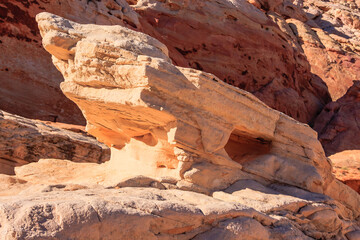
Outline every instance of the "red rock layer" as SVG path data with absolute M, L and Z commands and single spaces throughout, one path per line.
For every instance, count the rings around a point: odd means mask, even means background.
M 56 0 L 49 1 L 27 0 L 9 0 L 0 2 L 0 109 L 23 116 L 30 118 L 35 118 L 43 120 L 64 122 L 78 124 L 85 124 L 85 120 L 77 106 L 65 97 L 59 87 L 59 83 L 64 80 L 61 75 L 53 65 L 50 56 L 41 46 L 41 39 L 35 19 L 35 15 L 40 12 L 47 11 L 84 23 L 111 24 L 125 25 L 129 27 L 136 27 L 137 23 L 131 17 L 131 9 L 120 6 L 125 1 L 108 1 L 104 2 L 92 1 Z
M 314 128 L 319 134 L 319 139 L 321 142 L 327 155 L 331 155 L 346 150 L 360 150 L 360 81 L 354 81 L 353 85 L 342 98 L 338 99 L 336 102 L 332 102 L 325 106 L 325 107 L 315 121 Z
M 269 17 L 249 3 L 245 2 L 232 3 L 228 1 L 187 1 L 183 4 L 177 4 L 173 1 L 159 2 L 150 5 L 147 1 L 139 1 L 133 8 L 142 16 L 140 20 L 145 32 L 163 42 L 169 49 L 172 60 L 179 66 L 190 67 L 212 73 L 231 85 L 244 89 L 254 94 L 271 107 L 281 111 L 303 122 L 310 122 L 322 108 L 324 104 L 329 100 L 326 88 L 319 78 L 314 78 L 310 71 L 310 66 L 301 48 L 296 46 L 291 38 L 281 30 Z
M 308 19 L 307 24 L 313 28 L 310 30 L 316 37 L 312 39 L 303 38 L 299 39 L 301 44 L 312 67 L 312 72 L 322 78 L 326 83 L 333 100 L 335 101 L 344 95 L 349 87 L 351 87 L 353 80 L 360 79 L 360 37 L 359 33 L 360 27 L 360 12 L 356 1 L 324 0 L 305 0 L 303 9 L 307 12 Z

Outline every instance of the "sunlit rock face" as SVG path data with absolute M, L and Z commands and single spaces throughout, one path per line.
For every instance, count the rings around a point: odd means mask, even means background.
M 199 70 L 174 66 L 170 59 L 167 48 L 157 40 L 147 35 L 119 26 L 82 25 L 48 13 L 42 13 L 37 16 L 44 47 L 52 56 L 53 62 L 66 79 L 60 86 L 64 94 L 77 104 L 87 119 L 87 131 L 111 147 L 111 160 L 100 164 L 93 162 L 78 162 L 56 159 L 44 159 L 15 168 L 15 176 L 0 174 L 0 236 L 6 239 L 120 239 L 256 239 L 357 239 L 360 233 L 359 217 L 360 198 L 357 193 L 332 177 L 330 161 L 326 157 L 315 132 L 308 126 L 270 108 L 253 95 L 223 82 L 213 75 Z
M 360 151 L 358 150 L 347 150 L 334 154 L 329 157 L 333 163 L 335 176 L 344 183 L 349 186 L 360 194 L 360 170 L 359 172 L 360 166 Z
M 316 76 L 312 74 L 310 65 L 303 51 L 285 19 L 292 18 L 301 21 L 307 21 L 306 13 L 302 10 L 301 0 L 297 4 L 292 1 L 252 1 L 257 2 L 259 9 L 245 0 L 198 1 L 194 0 L 167 1 L 141 0 L 139 1 L 129 1 L 132 7 L 140 16 L 139 20 L 144 32 L 164 43 L 169 48 L 169 55 L 175 65 L 193 68 L 214 74 L 223 81 L 252 93 L 269 106 L 305 123 L 310 122 L 330 99 L 324 82 Z
M 335 101 L 343 96 L 352 85 L 352 81 L 360 79 L 360 31 L 359 24 L 360 17 L 359 2 L 351 0 L 350 1 L 332 0 L 327 1 L 317 0 L 305 0 L 303 8 L 308 17 L 307 26 L 313 28 L 309 31 L 304 31 L 299 27 L 300 35 L 299 42 L 302 46 L 312 67 L 312 71 L 324 80 L 328 87 L 333 100 Z
M 359 79 L 360 75 L 359 55 L 358 51 L 352 50 L 353 44 L 348 40 L 337 35 L 329 33 L 318 26 L 311 20 L 312 24 L 306 23 L 293 19 L 288 19 L 287 22 L 297 39 L 297 40 L 303 49 L 310 64 L 312 72 L 322 79 L 326 84 L 332 99 L 335 101 L 343 96 L 351 85 L 353 80 Z
M 43 13 L 36 16 L 43 39 L 44 48 L 52 54 L 54 63 L 66 79 L 61 85 L 63 92 L 81 108 L 87 121 L 87 130 L 101 141 L 112 147 L 112 156 L 109 164 L 112 171 L 124 172 L 125 176 L 143 175 L 155 178 L 172 179 L 179 187 L 205 193 L 225 188 L 239 179 L 258 178 L 265 182 L 276 181 L 297 186 L 317 193 L 328 193 L 337 199 L 341 198 L 334 190 L 340 187 L 331 174 L 331 167 L 325 156 L 316 134 L 311 128 L 277 111 L 271 109 L 251 94 L 222 82 L 215 76 L 202 71 L 174 66 L 168 56 L 168 50 L 162 43 L 142 33 L 136 32 L 120 26 L 81 25 L 48 13 Z M 358 197 L 352 197 L 346 204 L 357 204 Z M 352 190 L 345 193 L 352 195 Z

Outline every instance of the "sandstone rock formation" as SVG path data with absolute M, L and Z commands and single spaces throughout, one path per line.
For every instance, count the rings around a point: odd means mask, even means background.
M 334 101 L 343 96 L 351 85 L 354 79 L 359 79 L 360 75 L 359 54 L 359 37 L 360 33 L 358 27 L 360 12 L 355 1 L 324 0 L 286 1 L 264 1 L 253 0 L 248 1 L 275 20 L 283 32 L 287 33 L 293 39 L 295 44 L 302 49 L 311 66 L 311 71 L 315 77 L 319 77 L 326 83 L 332 98 Z
M 360 235 L 360 197 L 355 191 L 333 178 L 331 162 L 327 159 L 314 129 L 270 108 L 250 93 L 229 85 L 214 75 L 203 71 L 176 66 L 170 49 L 154 38 L 121 26 L 107 26 L 79 24 L 49 13 L 40 13 L 37 18 L 44 48 L 51 54 L 53 62 L 64 77 L 61 88 L 65 95 L 77 104 L 87 120 L 86 130 L 111 148 L 111 160 L 106 162 L 60 160 L 53 156 L 15 168 L 15 176 L 0 174 L 0 237 L 6 239 L 243 239 L 358 239 Z M 253 1 L 254 5 L 268 8 L 267 14 L 281 26 L 286 27 L 282 18 L 292 14 L 302 22 L 305 15 L 294 4 L 265 1 Z M 255 14 L 264 14 L 242 1 L 219 1 L 189 6 L 190 1 L 183 6 L 202 10 L 211 9 L 218 4 L 231 10 L 231 5 L 243 9 L 250 6 L 252 15 L 241 18 L 245 21 Z M 57 130 L 38 121 L 29 120 L 3 113 L 5 121 L 13 119 L 44 135 Z M 142 9 L 169 7 L 170 11 L 181 11 L 175 1 L 140 1 L 130 1 L 140 7 L 145 2 L 150 3 Z M 302 89 L 301 99 L 308 97 L 321 105 L 316 92 L 320 87 Z M 292 40 L 296 37 L 284 34 L 285 42 L 293 44 L 293 52 L 300 48 Z M 304 59 L 304 76 L 311 76 Z M 149 29 L 144 20 L 140 18 L 141 25 Z M 69 131 L 66 135 L 83 136 Z M 230 15 L 235 18 L 239 17 L 234 10 Z M 271 11 L 281 12 L 281 15 L 271 15 Z M 250 29 L 257 25 L 247 21 Z M 267 30 L 277 32 L 275 25 Z
M 356 24 L 359 18 L 360 14 L 359 10 L 351 6 L 357 5 L 346 1 L 332 0 L 328 1 L 312 0 L 305 0 L 303 9 L 307 12 L 308 22 L 289 19 L 287 21 L 293 32 L 296 36 L 310 63 L 312 72 L 322 78 L 327 84 L 330 93 L 334 101 L 343 96 L 351 85 L 353 80 L 360 79 L 360 71 L 359 38 L 360 34 L 359 29 Z
M 332 102 L 325 106 L 325 107 L 314 123 L 314 129 L 318 132 L 320 140 L 324 148 L 327 155 L 331 155 L 346 150 L 360 150 L 360 131 L 359 127 L 360 121 L 360 81 L 354 81 L 353 85 L 342 98 L 338 99 L 336 102 Z
M 61 85 L 63 92 L 79 106 L 87 120 L 87 130 L 101 141 L 112 147 L 112 155 L 109 163 L 110 169 L 115 172 L 122 172 L 121 176 L 133 177 L 141 175 L 176 184 L 177 188 L 209 194 L 214 191 L 225 189 L 235 182 L 242 179 L 252 179 L 268 184 L 274 181 L 299 187 L 313 192 L 324 193 L 341 202 L 353 212 L 354 216 L 359 215 L 360 197 L 355 192 L 336 181 L 331 173 L 331 166 L 325 156 L 316 134 L 309 126 L 300 123 L 285 115 L 270 108 L 249 93 L 226 84 L 213 75 L 197 70 L 173 66 L 169 58 L 167 48 L 157 40 L 146 35 L 120 26 L 81 25 L 48 13 L 43 13 L 36 16 L 43 40 L 44 48 L 52 54 L 54 63 L 66 79 Z
M 54 158 L 71 160 L 77 162 L 87 162 L 100 163 L 109 160 L 110 151 L 106 146 L 98 142 L 92 137 L 50 126 L 38 121 L 28 119 L 13 115 L 0 110 L 0 173 L 14 174 L 14 167 L 23 165 L 31 162 L 35 162 L 42 158 Z
M 360 19 L 359 2 L 351 0 L 350 1 L 332 0 L 327 1 L 319 0 L 305 0 L 304 3 L 304 10 L 306 11 L 308 18 L 312 20 L 309 23 L 315 24 L 328 33 L 338 41 L 342 46 L 347 46 L 347 50 L 352 51 L 358 53 L 359 49 L 359 34 L 358 30 L 360 29 Z
M 59 92 L 58 85 L 62 79 L 54 67 L 49 64 L 48 56 L 40 47 L 40 39 L 34 18 L 35 14 L 45 10 L 82 23 L 88 23 L 124 25 L 147 33 L 157 38 L 168 46 L 171 58 L 177 65 L 202 69 L 214 74 L 224 81 L 252 92 L 269 105 L 303 122 L 309 122 L 328 101 L 326 90 L 319 79 L 311 77 L 308 63 L 304 58 L 301 48 L 294 46 L 294 41 L 281 31 L 270 18 L 247 2 L 211 1 L 206 6 L 197 1 L 181 4 L 161 2 L 154 4 L 148 4 L 149 1 L 138 1 L 135 9 L 145 17 L 139 19 L 125 1 L 84 1 L 62 0 L 45 2 L 17 1 L 13 0 L 2 3 L 0 16 L 1 24 L 0 48 L 6 57 L 0 66 L 2 84 L 0 108 L 4 110 L 28 117 L 61 122 L 83 123 L 81 113 Z M 276 6 L 271 5 L 270 9 L 300 19 L 304 19 L 300 11 L 286 13 L 285 9 L 291 9 L 288 2 Z M 21 58 L 17 53 L 18 48 L 23 49 Z M 161 16 L 161 22 L 154 25 L 154 20 L 159 22 Z M 175 10 L 178 6 L 181 10 Z
M 265 187 L 258 183 L 254 184 L 246 183 L 247 188 L 231 193 L 231 189 L 212 197 L 197 193 L 178 190 L 161 190 L 153 188 L 141 188 L 129 187 L 118 189 L 89 189 L 69 190 L 66 185 L 48 186 L 36 189 L 32 188 L 16 196 L 0 196 L 0 217 L 1 221 L 0 236 L 9 239 L 126 239 L 132 240 L 139 239 L 194 239 L 198 240 L 221 239 L 327 239 L 358 239 L 360 228 L 352 223 L 340 208 L 326 196 L 302 191 L 296 188 L 277 185 Z M 230 196 L 225 199 L 223 195 Z M 230 197 L 238 199 L 233 201 Z M 239 186 L 244 186 L 240 181 Z
M 358 150 L 347 150 L 349 151 L 345 151 L 338 153 L 337 153 L 329 157 L 331 160 L 333 164 L 334 168 L 334 173 L 337 178 L 352 188 L 359 193 L 360 193 L 360 151 Z
M 329 100 L 326 87 L 318 77 L 311 75 L 310 66 L 303 52 L 296 39 L 291 38 L 284 30 L 278 27 L 277 22 L 289 28 L 284 19 L 272 11 L 306 21 L 306 15 L 289 1 L 260 1 L 270 12 L 266 14 L 246 1 L 233 1 L 229 0 L 211 1 L 166 1 L 140 0 L 138 1 L 130 1 L 135 11 L 141 15 L 140 21 L 144 32 L 154 37 L 167 46 L 169 50 L 169 55 L 175 65 L 193 68 L 211 73 L 228 83 L 252 93 L 268 105 L 298 120 L 307 123 L 312 120 Z
M 79 124 L 85 124 L 85 120 L 77 107 L 63 95 L 59 88 L 59 83 L 64 80 L 61 75 L 51 63 L 49 54 L 41 47 L 41 39 L 35 19 L 36 14 L 40 12 L 47 11 L 84 23 L 98 23 L 96 24 L 122 25 L 136 28 L 138 24 L 136 15 L 124 0 L 95 1 L 85 0 L 65 0 L 37 1 L 23 0 L 21 1 L 15 0 L 0 1 L 0 85 L 0 109 L 19 115 L 30 118 Z
M 310 123 L 330 99 L 324 81 L 327 85 L 332 98 L 336 100 L 346 92 L 354 79 L 359 79 L 358 29 L 357 22 L 360 15 L 355 2 L 307 0 L 302 5 L 302 1 L 267 1 L 263 0 L 239 1 L 222 0 L 218 1 L 183 1 L 127 0 L 91 1 L 58 0 L 54 1 L 22 1 L 10 0 L 0 4 L 0 49 L 6 57 L 0 64 L 0 78 L 2 85 L 0 92 L 0 109 L 28 117 L 46 120 L 84 124 L 81 112 L 58 90 L 58 84 L 62 81 L 62 77 L 48 61 L 48 55 L 40 46 L 40 37 L 34 18 L 38 12 L 48 11 L 82 23 L 94 23 L 108 25 L 121 25 L 144 32 L 158 39 L 168 47 L 170 57 L 176 65 L 195 68 L 212 73 L 228 83 L 251 92 L 271 107 L 283 112 L 302 122 Z M 19 48 L 23 49 L 21 57 L 16 53 Z M 128 2 L 136 12 L 131 9 Z

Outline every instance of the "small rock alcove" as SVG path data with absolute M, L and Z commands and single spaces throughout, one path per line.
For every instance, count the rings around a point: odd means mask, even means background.
M 224 148 L 227 153 L 232 160 L 238 163 L 242 164 L 246 162 L 250 161 L 261 155 L 268 154 L 271 148 L 271 141 L 258 137 L 254 137 L 235 128 L 232 132 L 227 143 Z

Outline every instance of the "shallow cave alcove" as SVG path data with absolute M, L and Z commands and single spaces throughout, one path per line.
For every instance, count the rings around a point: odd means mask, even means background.
M 250 161 L 261 155 L 268 154 L 271 149 L 271 141 L 264 139 L 260 137 L 255 137 L 248 134 L 237 129 L 232 131 L 232 132 L 227 143 L 224 148 L 227 153 L 232 160 L 238 163 L 242 164 L 246 162 Z

